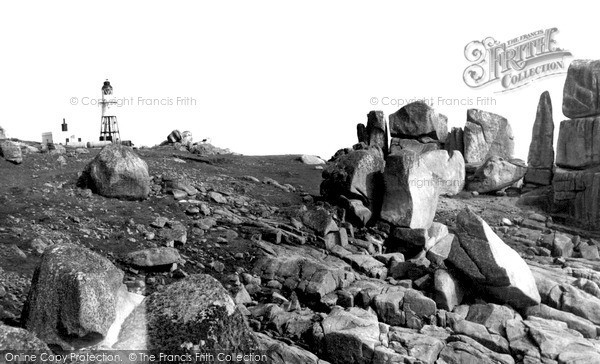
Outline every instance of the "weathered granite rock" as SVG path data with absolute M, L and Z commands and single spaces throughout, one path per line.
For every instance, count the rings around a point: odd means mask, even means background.
M 382 174 L 385 163 L 383 157 L 383 152 L 378 148 L 371 148 L 367 150 L 355 150 L 338 158 L 323 171 L 323 181 L 320 187 L 322 195 L 329 198 L 336 198 L 340 196 L 344 196 L 350 199 L 359 199 L 372 211 L 378 210 L 378 206 L 381 199 L 380 195 L 382 182 Z
M 573 253 L 574 246 L 571 238 L 564 234 L 556 232 L 554 235 L 552 243 L 552 255 L 559 257 L 571 257 Z
M 412 103 L 408 104 L 389 116 L 390 128 L 390 133 L 393 137 L 397 137 L 410 139 L 414 139 L 421 136 L 428 136 L 441 142 L 445 141 L 448 135 L 447 120 L 446 116 L 436 112 L 433 108 L 423 101 L 417 101 Z
M 383 293 L 374 297 L 373 301 L 373 305 L 377 314 L 381 321 L 387 324 L 395 326 L 400 326 L 405 324 L 405 317 L 402 308 L 404 301 L 405 290 L 398 290 L 398 291 Z
M 464 132 L 462 128 L 458 127 L 452 127 L 452 128 L 445 142 L 444 148 L 449 152 L 454 151 L 459 151 L 464 156 Z
M 427 318 L 435 314 L 436 310 L 436 305 L 435 301 L 430 298 L 425 296 L 422 292 L 413 289 L 409 289 L 405 292 L 403 306 L 403 310 L 406 316 L 408 325 L 411 316 L 420 319 Z
M 598 246 L 589 240 L 588 242 L 584 242 L 580 243 L 578 247 L 581 257 L 588 260 L 596 260 L 600 259 L 600 254 L 598 250 Z
M 384 172 L 384 195 L 381 213 L 381 218 L 394 225 L 413 228 L 429 228 L 433 220 L 437 206 L 438 198 L 438 190 L 432 173 L 415 152 L 404 151 L 398 154 L 388 156 Z
M 448 343 L 441 352 L 438 360 L 440 363 L 455 364 L 471 363 L 486 364 L 515 364 L 514 360 L 510 355 L 497 353 L 487 348 L 470 337 L 463 335 L 453 335 L 448 338 Z
M 394 350 L 398 354 L 404 356 L 401 361 L 389 361 L 390 363 L 401 362 L 411 362 L 429 364 L 434 364 L 436 361 L 440 352 L 444 347 L 444 343 L 443 339 L 421 332 L 401 327 L 390 327 L 387 336 L 388 346 Z M 373 363 L 379 363 L 375 359 Z M 386 364 L 386 361 L 381 362 Z
M 553 180 L 553 191 L 552 208 L 553 216 L 557 217 L 569 224 L 592 230 L 600 229 L 600 167 L 597 167 L 581 171 L 556 168 Z
M 265 280 L 277 280 L 287 289 L 296 291 L 305 298 L 307 302 L 318 303 L 326 295 L 338 289 L 346 287 L 355 280 L 355 275 L 351 271 L 351 266 L 340 259 L 330 255 L 326 255 L 308 246 L 282 246 L 261 242 L 261 246 L 268 254 L 255 262 L 253 272 Z
M 191 132 L 189 131 L 185 131 L 181 133 L 181 139 L 180 141 L 182 145 L 187 145 L 193 143 L 193 137 Z
M 0 156 L 4 157 L 4 159 L 15 164 L 21 164 L 23 160 L 21 148 L 15 143 L 7 140 L 2 140 L 0 143 Z
M 174 130 L 167 136 L 167 140 L 170 144 L 171 143 L 181 142 L 182 138 L 181 132 L 178 130 Z
M 600 93 L 599 88 L 600 66 L 600 61 L 596 60 L 575 60 L 570 63 L 563 91 L 563 102 L 562 109 L 564 115 L 570 118 L 577 118 L 593 116 L 600 114 Z
M 373 212 L 366 207 L 361 200 L 353 199 L 348 200 L 346 208 L 349 213 L 348 217 L 352 220 L 359 225 L 366 225 L 370 221 L 373 216 Z
M 524 183 L 532 183 L 542 185 L 550 185 L 552 178 L 552 174 L 554 163 L 554 150 L 553 146 L 554 134 L 554 125 L 552 113 L 552 105 L 550 95 L 547 90 L 541 94 L 533 127 L 527 162 L 528 168 L 524 178 Z
M 560 301 L 560 307 L 554 307 L 565 311 L 570 312 L 580 317 L 587 319 L 597 325 L 600 325 L 600 299 L 572 286 L 563 284 L 561 287 Z
M 302 215 L 302 222 L 308 227 L 312 229 L 321 236 L 324 236 L 331 232 L 338 231 L 339 227 L 338 226 L 329 212 L 323 208 L 318 207 L 307 211 Z
M 277 364 L 329 364 L 328 362 L 318 358 L 317 356 L 310 352 L 297 346 L 293 346 L 274 339 L 262 333 L 256 333 L 256 335 L 261 352 L 268 356 L 268 363 Z
M 495 304 L 487 303 L 489 304 L 474 304 L 469 307 L 469 311 L 465 319 L 485 326 L 490 332 L 502 335 L 505 335 L 505 327 L 507 321 L 516 318 L 516 312 L 509 307 Z
M 540 303 L 540 297 L 535 281 L 527 264 L 519 255 L 519 254 L 503 242 L 492 230 L 486 222 L 468 207 L 457 215 L 457 227 L 455 231 L 458 238 L 453 241 L 451 250 L 446 261 L 475 282 L 483 286 L 485 290 L 501 302 L 506 303 L 518 308 L 532 306 Z
M 356 270 L 374 278 L 385 279 L 387 276 L 387 269 L 384 264 L 370 255 L 364 254 L 351 254 L 346 256 L 344 260 L 348 261 L 351 265 Z
M 600 165 L 600 116 L 581 118 L 561 121 L 560 126 L 557 144 L 556 165 L 560 167 L 576 169 L 582 169 Z
M 464 158 L 466 163 L 482 162 L 494 155 L 507 159 L 512 159 L 514 150 L 514 136 L 509 123 L 504 117 L 488 112 L 476 109 L 469 109 L 467 112 L 467 121 L 464 130 Z
M 521 318 L 517 319 L 506 320 L 506 337 L 508 340 L 513 355 L 523 358 L 523 361 L 528 360 L 533 363 L 541 361 L 541 355 L 534 341 L 529 337 L 527 329 Z
M 311 155 L 305 155 L 307 154 L 300 156 L 300 161 L 305 164 L 310 165 L 317 165 L 326 164 L 326 162 L 324 160 L 317 156 Z
M 346 364 L 351 363 L 364 364 L 371 363 L 374 353 L 375 347 L 380 345 L 380 332 L 377 317 L 372 311 L 367 311 L 356 307 L 345 310 L 335 306 L 328 316 L 321 323 L 314 324 L 321 326 L 318 328 L 322 333 L 322 346 L 324 349 L 324 355 L 331 363 L 338 364 Z
M 579 317 L 572 313 L 559 310 L 548 306 L 544 304 L 540 304 L 540 305 L 528 307 L 525 311 L 526 316 L 528 317 L 534 316 L 546 319 L 564 322 L 569 328 L 577 331 L 587 338 L 597 338 L 597 330 L 595 325 L 589 320 Z
M 425 247 L 429 239 L 429 234 L 427 229 L 423 228 L 413 228 L 415 229 L 400 227 L 395 227 L 391 233 L 390 238 L 386 242 L 386 246 L 388 250 L 393 251 L 400 251 L 405 247 L 412 247 L 416 248 L 420 250 Z
M 181 350 L 183 344 L 189 343 L 199 346 L 199 350 L 228 350 L 247 352 L 258 349 L 258 343 L 254 334 L 248 327 L 243 317 L 235 307 L 233 300 L 221 284 L 211 276 L 203 274 L 196 274 L 169 285 L 145 298 L 143 302 L 130 314 L 123 324 L 119 339 L 113 348 L 132 350 Z
M 458 151 L 452 151 L 448 152 L 444 150 L 436 150 L 434 151 L 426 152 L 421 155 L 421 160 L 431 171 L 437 182 L 439 194 L 443 195 L 452 196 L 458 194 L 464 188 L 465 182 L 465 165 L 463 155 Z
M 375 146 L 379 147 L 383 152 L 386 156 L 388 152 L 388 147 L 387 124 L 384 115 L 383 111 L 370 111 L 367 115 L 367 123 L 366 127 L 367 139 L 367 145 L 371 146 Z
M 170 267 L 173 263 L 180 263 L 183 261 L 177 249 L 170 247 L 160 247 L 156 248 L 151 248 L 135 251 L 127 254 L 126 261 L 130 264 L 137 267 L 153 268 L 154 267 L 166 266 Z
M 498 334 L 489 331 L 484 325 L 467 320 L 459 320 L 451 320 L 451 327 L 454 333 L 461 335 L 465 335 L 475 340 L 487 348 L 495 352 L 506 354 L 510 354 L 509 347 L 509 343 L 505 338 Z
M 365 125 L 361 123 L 357 124 L 357 133 L 358 143 L 363 143 L 367 144 L 368 142 L 368 138 Z
M 397 154 L 403 150 L 409 150 L 414 152 L 418 154 L 422 154 L 431 151 L 440 149 L 439 147 L 439 143 L 424 143 L 419 141 L 415 139 L 404 139 L 392 137 L 391 141 L 390 150 L 390 154 Z
M 197 189 L 193 186 L 191 182 L 186 179 L 176 175 L 166 175 L 162 177 L 162 187 L 164 192 L 174 194 L 175 190 L 184 191 L 188 195 L 192 196 L 198 193 Z
M 129 199 L 144 199 L 148 197 L 150 190 L 150 179 L 146 162 L 139 157 L 131 148 L 117 144 L 109 144 L 103 148 L 95 158 L 88 164 L 83 172 L 79 181 L 80 185 L 86 186 L 96 193 L 106 197 L 111 197 Z
M 17 352 L 21 351 L 26 352 L 34 352 L 39 355 L 43 353 L 51 353 L 51 352 L 47 345 L 32 333 L 24 329 L 0 324 L 0 351 L 8 351 Z M 41 363 L 44 361 L 40 360 L 35 362 Z M 4 354 L 2 354 L 3 358 L 4 360 Z
M 454 234 L 450 233 L 441 239 L 437 242 L 427 251 L 426 256 L 429 261 L 438 266 L 442 266 L 450 254 L 454 242 L 457 238 Z
M 485 193 L 499 190 L 509 186 L 521 179 L 525 174 L 527 170 L 527 166 L 521 161 L 517 159 L 506 160 L 497 156 L 491 156 L 477 169 L 468 184 L 467 189 L 471 191 L 476 191 L 480 193 Z
M 87 338 L 92 341 L 102 339 L 107 333 L 116 316 L 116 308 L 118 291 L 123 288 L 123 272 L 116 267 L 107 259 L 85 248 L 71 244 L 59 244 L 48 248 L 44 253 L 41 261 L 34 274 L 30 291 L 23 311 L 22 320 L 25 328 L 34 333 L 47 344 L 55 344 L 67 349 L 73 347 L 73 341 L 82 338 Z
M 434 287 L 435 293 L 434 297 L 438 308 L 443 309 L 451 312 L 453 308 L 461 303 L 464 296 L 465 290 L 461 282 L 449 272 L 444 269 L 439 269 L 435 271 L 434 280 Z
M 572 362 L 574 361 L 565 361 L 566 356 L 570 358 L 576 355 L 585 354 L 595 359 L 588 362 L 597 362 L 600 358 L 600 354 L 597 348 L 590 342 L 584 339 L 580 333 L 567 328 L 567 324 L 563 322 L 545 319 L 532 316 L 522 322 L 528 330 L 529 336 L 539 349 L 541 357 L 556 360 L 560 363 Z

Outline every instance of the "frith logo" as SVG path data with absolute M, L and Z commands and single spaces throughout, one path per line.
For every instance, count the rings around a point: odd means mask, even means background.
M 463 77 L 465 83 L 472 88 L 479 88 L 499 82 L 502 88 L 499 92 L 511 90 L 521 87 L 533 81 L 541 78 L 566 72 L 565 57 L 570 57 L 571 53 L 556 46 L 554 36 L 558 31 L 557 27 L 544 30 L 540 30 L 520 36 L 502 43 L 497 41 L 493 37 L 488 37 L 481 41 L 473 41 L 466 45 L 464 52 L 466 59 L 472 64 L 464 70 Z

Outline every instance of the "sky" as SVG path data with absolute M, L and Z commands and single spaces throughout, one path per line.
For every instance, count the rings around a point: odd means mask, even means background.
M 368 111 L 381 109 L 386 116 L 398 110 L 407 98 L 434 98 L 434 108 L 448 117 L 449 126 L 465 126 L 467 108 L 475 107 L 507 117 L 515 134 L 515 156 L 526 160 L 539 94 L 548 89 L 554 106 L 555 133 L 563 116 L 561 106 L 565 74 L 541 79 L 509 92 L 499 93 L 499 85 L 470 89 L 463 80 L 463 72 L 470 63 L 463 53 L 468 42 L 492 37 L 501 42 L 541 29 L 558 28 L 555 39 L 559 46 L 573 53 L 573 59 L 600 59 L 600 44 L 592 40 L 597 16 L 588 3 L 572 1 L 568 5 L 546 1 L 461 2 L 339 1 L 208 1 L 202 2 L 109 1 L 3 2 L 0 6 L 1 87 L 2 112 L 0 122 L 9 137 L 40 141 L 42 132 L 59 132 L 63 117 L 69 125 L 69 132 L 87 141 L 99 139 L 100 109 L 96 103 L 104 80 L 109 79 L 121 104 L 117 113 L 122 140 L 132 140 L 137 147 L 158 145 L 174 129 L 191 131 L 195 140 L 209 138 L 214 145 L 247 155 L 288 154 L 314 154 L 328 159 L 336 150 L 356 143 L 356 123 L 365 122 Z M 492 104 L 460 105 L 469 100 L 475 104 L 479 98 Z

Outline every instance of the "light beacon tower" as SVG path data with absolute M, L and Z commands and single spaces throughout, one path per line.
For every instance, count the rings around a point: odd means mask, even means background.
M 113 89 L 108 80 L 105 80 L 102 89 L 102 97 L 100 102 L 102 111 L 100 135 L 99 140 L 102 141 L 109 141 L 115 143 L 120 142 L 120 135 L 118 127 L 116 114 L 117 102 L 113 94 Z

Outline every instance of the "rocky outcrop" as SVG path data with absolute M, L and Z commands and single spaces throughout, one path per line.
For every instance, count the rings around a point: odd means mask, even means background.
M 355 275 L 351 271 L 351 266 L 338 258 L 320 253 L 308 247 L 300 247 L 278 246 L 267 243 L 261 243 L 268 255 L 259 259 L 253 268 L 253 272 L 265 280 L 277 280 L 287 289 L 297 291 L 301 297 L 305 297 L 307 302 L 318 303 L 323 297 L 337 289 L 347 286 L 355 280 Z
M 344 196 L 350 199 L 359 199 L 372 211 L 377 210 L 380 202 L 382 174 L 385 164 L 382 150 L 374 147 L 366 150 L 355 150 L 338 158 L 323 171 L 323 181 L 320 187 L 322 195 L 334 199 L 340 196 Z
M 258 349 L 258 341 L 237 309 L 230 295 L 216 279 L 206 274 L 196 274 L 167 286 L 163 289 L 148 296 L 127 318 L 123 324 L 118 341 L 113 347 L 117 349 L 142 350 L 179 351 L 187 345 L 201 351 L 216 350 L 251 352 Z
M 467 112 L 467 121 L 464 130 L 464 158 L 466 163 L 482 162 L 493 156 L 498 156 L 507 159 L 512 159 L 514 150 L 514 136 L 510 125 L 507 119 L 499 115 L 476 109 L 469 109 Z
M 80 178 L 79 183 L 80 186 L 89 188 L 94 192 L 103 196 L 108 197 L 139 200 L 147 198 L 150 191 L 150 179 L 146 162 L 139 157 L 131 148 L 117 144 L 109 144 L 103 148 L 93 160 L 87 165 Z
M 427 229 L 433 221 L 438 201 L 438 187 L 433 175 L 427 166 L 415 152 L 403 151 L 401 153 L 388 156 L 384 172 L 384 195 L 380 218 L 394 225 L 412 228 L 422 228 Z
M 480 285 L 498 300 L 517 308 L 535 305 L 540 303 L 540 296 L 531 272 L 528 266 L 518 253 L 505 244 L 492 230 L 487 223 L 469 208 L 460 212 L 457 217 L 457 227 L 455 232 L 458 238 L 452 244 L 452 248 L 446 261 L 470 279 Z
M 444 142 L 448 136 L 447 120 L 446 116 L 436 112 L 433 108 L 423 101 L 416 101 L 405 106 L 389 116 L 390 130 L 390 136 L 407 139 L 416 139 L 420 137 L 429 137 L 440 142 Z
M 79 339 L 86 341 L 98 341 L 104 338 L 116 317 L 117 297 L 123 286 L 123 272 L 105 258 L 85 248 L 70 244 L 54 245 L 45 251 L 41 261 L 34 274 L 32 285 L 22 316 L 24 327 L 34 333 L 46 343 L 58 345 L 67 350 Z
M 480 193 L 485 193 L 500 190 L 509 186 L 520 180 L 525 174 L 528 169 L 523 161 L 516 159 L 506 160 L 497 156 L 492 156 L 485 161 L 475 172 L 468 182 L 467 189 L 471 191 L 476 191 Z
M 563 114 L 569 118 L 581 118 L 600 114 L 600 92 L 599 94 L 600 61 L 596 60 L 575 60 L 570 63 L 563 91 L 563 107 L 562 105 Z
M 554 149 L 553 145 L 554 137 L 554 125 L 552 113 L 552 105 L 550 95 L 547 90 L 541 94 L 537 109 L 536 116 L 533 127 L 527 162 L 528 166 L 524 179 L 524 183 L 531 183 L 537 185 L 547 185 L 551 184 L 554 164 Z

